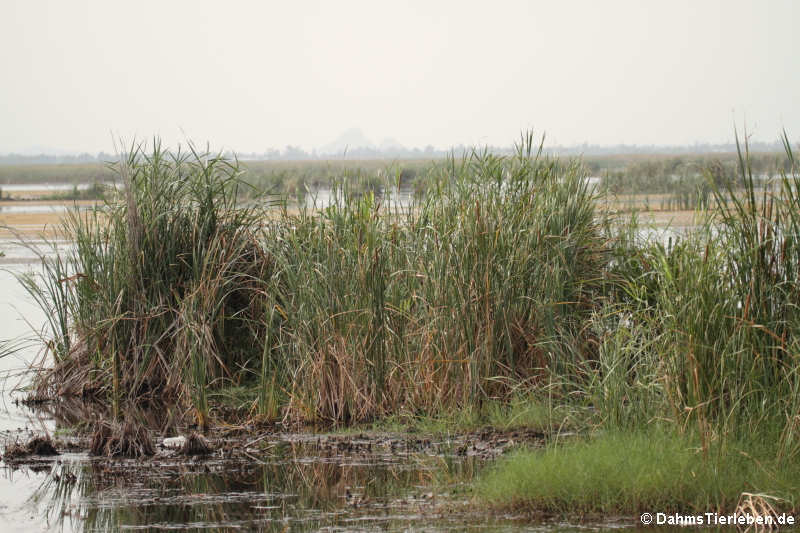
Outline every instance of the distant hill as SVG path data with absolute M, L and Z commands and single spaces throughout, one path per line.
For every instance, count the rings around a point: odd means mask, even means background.
M 333 141 L 319 148 L 317 153 L 325 155 L 340 155 L 346 151 L 353 151 L 374 150 L 376 145 L 370 141 L 359 128 L 351 128 L 343 133 Z
M 378 148 L 379 151 L 385 152 L 404 151 L 405 147 L 396 140 L 397 139 L 387 137 L 382 140 Z

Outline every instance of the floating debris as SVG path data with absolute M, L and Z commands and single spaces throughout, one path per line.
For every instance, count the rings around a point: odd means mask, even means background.
M 177 437 L 164 438 L 161 444 L 164 448 L 177 450 L 182 449 L 185 444 L 187 440 L 185 436 L 179 436 Z
M 168 449 L 175 450 L 184 455 L 205 455 L 211 453 L 214 449 L 205 437 L 196 432 L 192 432 L 188 437 L 182 436 L 164 438 L 161 443 L 162 447 Z

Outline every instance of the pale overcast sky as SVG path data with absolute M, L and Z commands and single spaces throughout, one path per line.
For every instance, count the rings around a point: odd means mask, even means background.
M 681 144 L 731 141 L 734 123 L 746 122 L 755 139 L 773 141 L 784 126 L 794 140 L 800 137 L 800 37 L 800 0 L 479 1 L 297 1 L 82 1 L 0 0 L 0 153 L 43 147 L 73 151 L 112 151 L 112 134 L 126 138 L 160 136 L 170 145 L 187 138 L 219 147 L 253 152 L 289 144 L 310 148 L 328 143 L 349 128 L 358 127 L 376 143 L 389 136 L 407 146 L 447 147 L 458 143 L 508 145 L 526 128 L 547 132 L 550 143 L 639 144 Z

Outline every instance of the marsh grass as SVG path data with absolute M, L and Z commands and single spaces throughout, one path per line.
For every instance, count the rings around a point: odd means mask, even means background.
M 292 201 L 302 203 L 317 190 L 331 188 L 344 179 L 350 180 L 350 188 L 355 192 L 363 193 L 368 191 L 381 192 L 388 182 L 406 189 L 425 191 L 433 169 L 442 164 L 438 161 L 422 159 L 408 159 L 399 161 L 378 160 L 260 161 L 243 161 L 244 179 L 252 187 L 249 197 L 265 194 L 282 196 Z
M 25 183 L 29 184 L 44 183 L 77 183 L 95 182 L 100 183 L 112 181 L 116 176 L 113 169 L 102 163 L 66 163 L 64 164 L 30 164 L 0 165 L 0 183 L 5 184 Z
M 688 433 L 682 435 L 670 429 L 653 427 L 630 432 L 609 431 L 590 439 L 558 442 L 540 450 L 519 450 L 502 459 L 480 479 L 476 487 L 479 496 L 499 506 L 556 515 L 618 514 L 633 515 L 646 511 L 693 513 L 735 511 L 741 494 L 746 492 L 766 494 L 776 498 L 778 508 L 789 511 L 797 508 L 797 480 L 800 473 L 796 463 L 784 464 L 776 460 L 774 445 L 753 447 L 752 443 L 718 442 L 707 448 L 696 434 Z
M 147 456 L 154 455 L 155 451 L 150 434 L 144 426 L 134 421 L 129 420 L 122 423 L 109 423 L 103 422 L 99 423 L 93 434 L 90 446 L 90 454 L 94 456 L 137 458 Z
M 30 439 L 27 443 L 23 444 L 17 441 L 5 445 L 2 457 L 6 463 L 22 460 L 32 455 L 46 456 L 59 455 L 49 435 L 38 435 Z
M 552 435 L 584 429 L 591 418 L 589 414 L 578 406 L 562 403 L 550 403 L 536 395 L 529 394 L 524 396 L 517 396 L 507 400 L 485 400 L 480 407 L 471 405 L 458 409 L 445 410 L 431 414 L 417 414 L 409 412 L 401 412 L 388 415 L 373 423 L 362 424 L 342 429 L 347 432 L 384 431 L 442 435 L 457 434 L 489 428 L 502 431 L 511 431 L 519 429 L 527 429 L 546 435 Z
M 649 265 L 645 283 L 635 279 L 630 282 L 644 298 L 639 300 L 638 323 L 658 334 L 652 337 L 652 352 L 657 353 L 665 374 L 664 389 L 675 418 L 724 432 L 747 433 L 757 427 L 785 427 L 788 432 L 780 441 L 787 446 L 796 440 L 793 429 L 798 385 L 798 308 L 796 302 L 800 253 L 797 243 L 799 202 L 797 192 L 800 181 L 796 165 L 782 175 L 779 188 L 757 188 L 745 145 L 739 153 L 740 177 L 714 187 L 715 209 L 704 228 L 669 248 L 653 246 L 643 249 L 638 256 Z M 793 153 L 787 141 L 787 159 L 794 161 Z M 736 183 L 744 183 L 744 195 L 737 191 Z
M 109 192 L 110 185 L 108 184 L 93 182 L 88 188 L 79 188 L 76 183 L 71 190 L 57 193 L 38 196 L 36 200 L 51 200 L 56 201 L 79 200 L 102 200 L 105 195 Z

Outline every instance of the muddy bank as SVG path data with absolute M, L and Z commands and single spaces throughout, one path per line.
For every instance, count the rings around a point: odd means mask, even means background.
M 90 456 L 91 433 L 56 430 L 53 443 L 58 455 L 50 456 L 32 454 L 2 462 L 0 492 L 18 487 L 20 477 L 35 481 L 33 490 L 20 508 L 43 523 L 67 530 L 138 528 L 224 529 L 255 528 L 270 531 L 315 531 L 326 528 L 344 531 L 389 530 L 461 531 L 465 528 L 476 531 L 521 531 L 528 526 L 524 516 L 490 516 L 473 505 L 468 482 L 490 460 L 516 444 L 538 445 L 543 435 L 525 430 L 507 432 L 490 429 L 448 436 L 386 433 L 323 434 L 248 427 L 217 428 L 205 435 L 211 453 L 187 456 L 171 445 L 177 437 L 151 430 L 155 454 L 135 459 Z M 36 430 L 22 428 L 1 433 L 3 442 L 23 442 L 36 435 Z M 0 508 L 0 521 L 20 511 Z
M 169 437 L 156 430 L 146 430 L 148 452 L 129 456 L 143 461 L 182 456 L 195 456 L 199 458 L 254 459 L 272 455 L 273 450 L 288 447 L 307 455 L 325 459 L 329 458 L 367 456 L 372 458 L 416 456 L 474 458 L 481 460 L 492 460 L 515 446 L 537 447 L 544 443 L 546 435 L 539 431 L 528 429 L 502 430 L 489 427 L 474 431 L 457 433 L 449 435 L 378 432 L 340 433 L 301 431 L 286 432 L 277 427 L 268 429 L 243 426 L 231 428 L 214 428 L 202 435 L 189 428 L 168 432 Z M 93 445 L 100 435 L 106 435 L 105 440 L 112 439 L 111 424 L 100 423 L 90 430 L 57 430 L 58 437 L 52 438 L 27 428 L 0 432 L 0 441 L 4 451 L 3 460 L 16 466 L 25 465 L 28 460 L 37 461 L 37 456 L 54 455 L 63 452 L 78 452 L 111 459 L 117 455 L 103 452 L 103 445 L 96 449 Z M 134 431 L 142 431 L 138 425 Z

